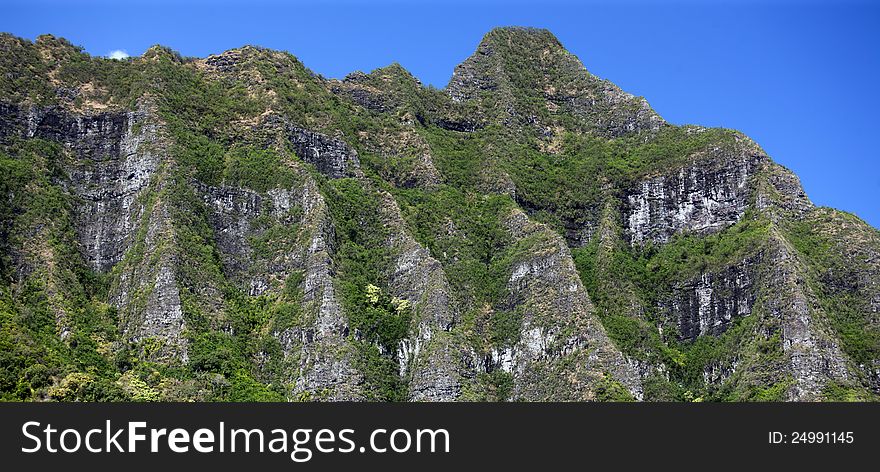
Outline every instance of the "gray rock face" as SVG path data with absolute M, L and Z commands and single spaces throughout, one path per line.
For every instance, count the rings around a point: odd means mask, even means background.
M 373 111 L 382 112 L 388 111 L 397 104 L 389 103 L 388 97 L 380 91 L 370 85 L 371 80 L 369 75 L 362 72 L 355 72 L 346 76 L 341 82 L 337 81 L 330 81 L 330 87 L 331 91 L 336 94 L 345 96 L 362 107 Z
M 251 263 L 252 251 L 248 242 L 248 237 L 251 232 L 252 221 L 262 213 L 263 199 L 259 193 L 247 189 L 224 186 L 214 187 L 195 182 L 203 200 L 210 210 L 209 215 L 209 221 L 214 231 L 214 236 L 217 247 L 221 254 L 224 271 L 230 275 L 236 275 L 246 271 Z
M 242 50 L 237 49 L 226 51 L 220 54 L 208 56 L 204 61 L 206 65 L 212 69 L 222 73 L 230 73 L 235 72 L 238 68 L 243 55 Z
M 462 378 L 469 376 L 474 372 L 474 366 L 468 362 L 471 358 L 471 352 L 464 345 L 461 340 L 445 332 L 426 334 L 418 334 L 423 337 L 418 350 L 414 349 L 415 354 L 407 367 L 409 386 L 409 400 L 423 402 L 446 402 L 458 400 L 462 391 Z M 410 345 L 405 345 L 403 350 L 408 350 Z
M 656 132 L 666 123 L 650 106 L 645 98 L 637 97 L 624 91 L 609 81 L 602 79 L 601 86 L 602 92 L 599 100 L 587 100 L 582 96 L 552 97 L 561 104 L 566 105 L 585 120 L 597 120 L 596 125 L 606 135 L 616 137 L 632 133 L 647 132 Z
M 360 400 L 364 398 L 361 388 L 364 376 L 355 366 L 356 354 L 348 340 L 349 328 L 334 286 L 333 257 L 334 228 L 328 207 L 313 177 L 300 165 L 292 165 L 299 177 L 293 188 L 275 188 L 263 193 L 249 189 L 224 185 L 214 186 L 194 183 L 208 210 L 208 217 L 221 258 L 224 274 L 251 296 L 280 292 L 293 272 L 303 274 L 298 287 L 302 292 L 303 319 L 294 326 L 271 333 L 279 340 L 287 364 L 295 366 L 289 374 L 293 397 L 332 401 Z M 362 177 L 356 151 L 341 140 L 291 125 L 283 116 L 270 115 L 258 126 L 261 130 L 290 144 L 299 158 L 330 178 Z M 267 145 L 274 145 L 271 137 Z
M 237 388 L 202 350 L 232 340 L 236 366 L 275 392 L 282 384 L 289 399 L 360 400 L 382 396 L 384 380 L 407 388 L 410 401 L 502 399 L 552 401 L 619 399 L 682 396 L 684 390 L 707 399 L 766 399 L 813 400 L 880 395 L 880 233 L 852 215 L 812 206 L 795 174 L 772 162 L 756 144 L 736 132 L 670 128 L 644 101 L 593 75 L 546 30 L 503 27 L 488 34 L 472 56 L 457 68 L 445 92 L 426 88 L 398 65 L 336 81 L 316 76 L 289 54 L 247 46 L 199 61 L 156 46 L 113 72 L 137 73 L 159 85 L 178 73 L 206 86 L 204 94 L 244 105 L 212 110 L 222 121 L 191 119 L 194 109 L 169 98 L 173 88 L 148 86 L 134 110 L 119 109 L 142 84 L 125 91 L 109 83 L 105 62 L 91 59 L 64 41 L 0 39 L 12 59 L 1 64 L 6 78 L 20 79 L 24 90 L 7 90 L 0 105 L 0 147 L 14 159 L 33 159 L 37 173 L 18 175 L 0 224 L 3 272 L 10 271 L 14 315 L 54 315 L 56 334 L 75 348 L 82 313 L 100 315 L 102 325 L 118 313 L 119 329 L 94 332 L 95 352 L 111 362 L 117 348 L 171 368 L 144 380 L 168 398 L 205 399 Z M 409 331 L 397 346 L 380 345 L 381 365 L 352 330 L 341 294 L 364 281 L 348 262 L 364 266 L 389 295 L 413 308 Z M 200 151 L 243 145 L 276 149 L 272 160 L 225 161 L 223 170 L 285 169 L 284 188 L 255 190 L 230 180 L 206 184 L 193 179 L 205 169 L 188 158 Z M 373 197 L 362 201 L 381 228 L 382 238 L 361 238 L 337 253 L 336 220 L 322 194 L 353 196 L 351 184 Z M 596 185 L 571 188 L 544 159 L 567 159 L 569 150 L 585 161 L 633 152 L 632 168 L 596 166 Z M 200 145 L 177 157 L 169 139 L 189 133 L 165 133 L 163 120 L 183 117 Z M 59 157 L 17 156 L 19 139 L 49 140 L 64 150 Z M 20 198 L 34 188 L 62 198 L 62 206 Z M 691 249 L 705 243 L 707 268 L 695 272 Z M 61 372 L 80 368 L 76 354 L 49 368 Z M 715 143 L 687 156 L 678 151 L 709 140 Z M 681 234 L 697 236 L 674 246 L 654 251 Z M 681 248 L 688 261 L 679 265 L 666 256 Z M 625 356 L 607 334 L 601 320 L 617 335 Z M 484 254 L 486 243 L 497 244 L 497 254 Z M 498 217 L 499 203 L 516 208 Z M 747 247 L 729 250 L 740 235 Z M 290 99 L 317 107 L 290 107 Z M 76 60 L 77 74 L 62 72 Z M 359 150 L 371 167 L 362 171 Z M 48 179 L 51 193 L 36 188 Z M 577 269 L 592 290 L 588 296 Z M 334 112 L 320 106 L 334 100 Z M 429 208 L 438 215 L 414 215 Z
M 346 317 L 335 294 L 333 267 L 333 227 L 327 207 L 313 179 L 304 174 L 304 187 L 291 192 L 301 200 L 303 233 L 299 244 L 308 248 L 302 256 L 304 306 L 308 313 L 314 314 L 314 325 L 290 330 L 278 334 L 286 351 L 299 356 L 300 369 L 296 384 L 297 392 L 306 393 L 316 398 L 339 400 L 363 398 L 360 388 L 364 376 L 354 367 Z M 409 302 L 417 315 L 412 332 L 395 353 L 401 366 L 400 372 L 411 384 L 411 398 L 418 401 L 429 400 L 448 401 L 457 398 L 460 392 L 459 373 L 452 363 L 446 363 L 447 356 L 460 346 L 451 346 L 447 333 L 455 324 L 456 316 L 449 298 L 450 288 L 439 262 L 409 234 L 396 202 L 388 193 L 380 192 L 383 203 L 377 215 L 389 230 L 385 244 L 393 255 L 388 284 L 392 296 Z M 329 178 L 355 178 L 371 192 L 378 191 L 369 180 L 364 179 L 356 151 L 342 140 L 287 124 L 282 117 L 270 118 L 269 127 L 283 122 L 284 138 L 289 141 L 298 157 Z M 248 222 L 235 217 L 227 221 L 221 218 L 218 230 L 228 227 L 233 239 L 247 238 Z M 239 199 L 246 213 L 258 213 L 259 197 Z M 247 254 L 247 249 L 229 241 L 230 253 Z M 233 209 L 230 213 L 235 215 L 243 213 Z M 437 174 L 429 160 L 430 171 Z
M 763 164 L 762 174 L 767 179 L 767 185 L 760 187 L 755 202 L 755 208 L 768 213 L 777 220 L 782 216 L 777 209 L 787 214 L 793 214 L 796 218 L 815 208 L 802 188 L 799 178 L 792 172 L 777 164 L 768 161 Z
M 146 198 L 161 162 L 166 159 L 158 121 L 148 103 L 142 103 L 136 111 L 79 114 L 58 108 L 31 108 L 24 110 L 11 106 L 3 107 L 4 139 L 14 136 L 43 139 L 60 143 L 73 156 L 66 164 L 66 183 L 75 201 L 74 222 L 80 249 L 87 264 L 99 273 L 119 267 L 112 275 L 109 302 L 120 311 L 123 331 L 129 340 L 136 343 L 151 338 L 160 342 L 159 356 L 187 362 L 187 351 L 183 331 L 185 325 L 175 270 L 175 256 L 165 248 L 173 246 L 173 229 L 167 209 L 162 201 Z M 131 252 L 138 244 L 137 255 Z M 122 263 L 127 256 L 130 263 Z
M 179 290 L 176 277 L 170 264 L 162 264 L 153 282 L 152 289 L 147 297 L 142 314 L 143 318 L 140 324 L 129 331 L 131 341 L 138 342 L 148 338 L 156 338 L 164 341 L 164 349 L 170 349 L 172 354 L 182 362 L 187 362 L 188 358 L 186 340 L 182 337 L 185 326 Z M 123 308 L 129 308 L 128 304 L 118 303 Z
M 332 401 L 363 399 L 360 386 L 363 382 L 363 376 L 354 366 L 354 354 L 347 340 L 349 328 L 335 292 L 332 269 L 332 249 L 333 230 L 328 208 L 314 181 L 308 178 L 301 195 L 304 225 L 309 229 L 309 239 L 304 258 L 303 304 L 312 321 L 301 330 L 294 329 L 279 335 L 286 352 L 291 353 L 295 344 L 299 344 L 299 371 L 296 379 L 295 392 L 307 393 L 311 396 Z
M 844 305 L 849 317 L 859 320 L 862 332 L 858 333 L 864 345 L 870 345 L 869 340 L 875 339 L 880 329 L 880 255 L 880 232 L 852 215 L 828 208 L 817 208 L 812 211 L 798 215 L 806 220 L 801 224 L 809 227 L 818 240 L 821 250 L 804 259 L 809 264 L 804 275 L 812 289 L 821 295 Z M 866 380 L 863 384 L 875 392 L 880 392 L 880 362 L 863 354 L 853 361 L 858 363 L 857 370 L 861 372 Z M 841 315 L 834 313 L 823 313 L 818 314 L 827 318 Z M 839 309 L 832 304 L 825 303 L 825 309 Z M 849 336 L 849 340 L 853 339 L 852 332 L 840 336 Z M 829 259 L 836 262 L 830 264 L 822 262 Z M 848 351 L 845 344 L 841 343 L 842 349 Z
M 156 172 L 160 159 L 156 153 L 157 135 L 157 125 L 150 122 L 148 113 L 142 111 L 125 113 L 124 131 L 119 141 L 118 154 L 107 159 L 93 161 L 91 169 L 88 165 L 70 169 L 70 176 L 83 202 L 79 215 L 80 240 L 86 253 L 88 262 L 97 270 L 106 271 L 121 260 L 131 241 L 143 208 L 137 205 L 136 200 Z
M 214 232 L 215 243 L 221 255 L 224 273 L 243 288 L 251 296 L 258 296 L 270 290 L 278 290 L 292 270 L 302 269 L 302 254 L 297 245 L 301 233 L 300 208 L 297 199 L 301 197 L 296 189 L 272 189 L 264 195 L 249 189 L 225 186 L 209 186 L 196 182 L 196 186 L 209 210 L 208 218 Z M 261 251 L 255 251 L 252 245 L 258 242 L 263 246 Z M 269 234 L 274 230 L 277 234 Z
M 514 375 L 514 398 L 529 400 L 592 400 L 593 388 L 608 375 L 625 386 L 638 400 L 643 396 L 639 374 L 617 349 L 608 337 L 594 312 L 594 308 L 580 280 L 569 250 L 561 236 L 542 225 L 534 223 L 521 210 L 515 210 L 504 223 L 517 244 L 527 244 L 531 251 L 514 261 L 507 285 L 509 295 L 505 304 L 507 309 L 523 314 L 518 342 L 505 350 L 493 353 L 492 363 Z
M 662 309 L 676 326 L 681 340 L 693 341 L 699 336 L 709 335 L 718 336 L 724 333 L 732 322 L 737 318 L 750 315 L 757 296 L 756 276 L 761 256 L 756 256 L 717 272 L 706 272 L 696 279 L 679 284 L 672 288 L 670 300 L 660 304 Z
M 184 335 L 185 323 L 176 271 L 177 259 L 174 229 L 168 207 L 162 199 L 155 199 L 147 209 L 146 226 L 132 249 L 114 270 L 109 296 L 109 302 L 119 310 L 123 331 L 129 340 L 136 343 L 152 338 L 161 342 L 160 354 L 163 358 L 188 362 L 187 344 Z
M 252 297 L 271 292 L 278 293 L 293 272 L 303 273 L 301 285 L 304 317 L 301 324 L 273 333 L 280 342 L 286 359 L 295 366 L 295 371 L 288 373 L 293 384 L 293 395 L 318 400 L 339 401 L 363 399 L 360 387 L 363 375 L 353 366 L 354 354 L 347 340 L 349 328 L 335 291 L 333 280 L 333 228 L 328 209 L 315 181 L 303 171 L 301 186 L 288 189 L 276 188 L 263 194 L 244 188 L 196 184 L 209 210 L 208 219 L 214 231 L 216 245 L 221 254 L 224 273 Z M 272 227 L 283 229 L 283 238 L 275 243 L 277 250 L 269 254 L 258 254 L 252 244 L 267 232 L 267 219 Z M 325 149 L 319 148 L 314 151 L 320 154 Z
M 626 230 L 632 244 L 640 244 L 650 241 L 661 243 L 668 241 L 673 234 L 684 231 L 702 234 L 712 233 L 736 223 L 746 211 L 752 191 L 751 181 L 761 163 L 767 156 L 747 151 L 734 154 L 715 146 L 704 154 L 693 156 L 694 162 L 671 173 L 644 180 L 629 192 L 627 198 L 629 208 L 626 215 Z
M 126 114 L 114 112 L 91 115 L 82 115 L 69 113 L 62 109 L 46 108 L 48 109 L 31 108 L 28 113 L 27 136 L 58 142 L 63 144 L 70 149 L 79 157 L 99 161 L 119 157 L 123 135 L 127 129 Z
M 8 144 L 12 138 L 26 136 L 27 125 L 28 121 L 27 116 L 27 111 L 15 104 L 0 101 L 0 143 Z
M 160 160 L 158 153 L 158 125 L 145 104 L 135 111 L 98 113 L 89 115 L 77 114 L 54 108 L 21 110 L 5 104 L 0 112 L 3 116 L 4 135 L 18 131 L 23 138 L 40 138 L 62 144 L 74 157 L 66 169 L 74 196 L 77 197 L 76 226 L 80 243 L 88 264 L 97 271 L 107 271 L 120 261 L 131 244 L 131 240 L 143 210 L 135 201 L 155 174 Z
M 457 314 L 450 296 L 451 288 L 440 263 L 409 234 L 396 202 L 390 194 L 382 192 L 383 207 L 381 217 L 389 230 L 386 244 L 394 255 L 393 266 L 389 279 L 389 287 L 393 297 L 409 301 L 416 315 L 410 335 L 403 342 L 397 355 L 401 365 L 401 374 L 410 381 L 410 399 L 417 401 L 453 401 L 459 396 L 461 389 L 460 380 L 461 374 L 454 359 L 456 351 L 463 350 L 464 346 L 456 346 L 447 334 L 457 322 Z
M 819 399 L 823 389 L 831 382 L 850 383 L 854 376 L 832 330 L 827 325 L 804 278 L 805 269 L 799 260 L 796 252 L 782 237 L 773 237 L 766 285 L 774 294 L 767 297 L 764 308 L 770 318 L 780 320 L 782 342 L 788 365 L 788 370 L 794 381 L 787 393 L 788 400 L 801 401 Z
M 287 136 L 298 157 L 307 163 L 314 165 L 319 172 L 331 178 L 356 177 L 362 175 L 357 152 L 341 140 L 318 133 L 310 131 L 292 125 L 287 128 Z

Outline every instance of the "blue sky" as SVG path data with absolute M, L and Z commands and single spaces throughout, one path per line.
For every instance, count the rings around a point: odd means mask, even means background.
M 729 127 L 742 130 L 759 142 L 774 159 L 796 172 L 815 203 L 848 210 L 880 228 L 880 149 L 877 119 L 880 109 L 880 2 L 860 1 L 731 0 L 710 2 L 642 0 L 567 2 L 428 1 L 422 2 L 385 1 L 229 2 L 115 2 L 101 1 L 81 2 L 1 0 L 0 5 L 0 30 L 32 39 L 43 32 L 65 37 L 95 55 L 107 55 L 118 49 L 137 56 L 152 44 L 163 44 L 190 56 L 204 56 L 249 43 L 292 52 L 314 71 L 329 77 L 341 77 L 354 70 L 367 71 L 398 61 L 426 84 L 444 87 L 456 65 L 472 53 L 484 33 L 496 25 L 523 25 L 549 28 L 594 74 L 613 81 L 629 92 L 643 96 L 671 123 Z

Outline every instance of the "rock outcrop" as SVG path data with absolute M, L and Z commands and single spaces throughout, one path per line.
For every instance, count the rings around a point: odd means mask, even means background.
M 410 302 L 417 316 L 413 321 L 410 336 L 404 339 L 397 355 L 401 363 L 401 374 L 410 381 L 410 399 L 417 401 L 451 401 L 459 397 L 461 388 L 460 381 L 462 374 L 454 358 L 456 351 L 464 350 L 465 346 L 457 346 L 449 333 L 459 320 L 455 305 L 452 301 L 451 288 L 440 263 L 409 234 L 397 204 L 390 194 L 383 193 L 381 215 L 389 231 L 386 243 L 393 253 L 392 268 L 388 282 L 393 297 Z
M 356 177 L 362 175 L 357 153 L 341 140 L 332 138 L 322 134 L 310 131 L 291 125 L 288 129 L 288 138 L 297 156 L 305 162 L 314 165 L 319 172 L 331 178 Z
M 733 321 L 740 317 L 749 316 L 756 301 L 758 288 L 756 278 L 761 261 L 759 254 L 716 272 L 704 272 L 699 277 L 686 282 L 677 284 L 672 288 L 670 300 L 660 304 L 663 310 L 674 317 L 672 321 L 677 330 L 680 340 L 694 341 L 700 336 L 718 336 L 724 333 Z
M 667 174 L 643 180 L 637 184 L 627 197 L 629 208 L 627 216 L 627 231 L 633 245 L 650 241 L 661 243 L 668 241 L 671 236 L 680 232 L 710 234 L 736 223 L 746 211 L 752 195 L 754 186 L 752 180 L 766 156 L 748 146 L 738 145 L 739 150 L 716 146 L 691 156 L 692 163 Z
M 508 296 L 503 304 L 503 308 L 518 314 L 522 318 L 515 342 L 505 349 L 493 353 L 492 360 L 498 367 L 513 374 L 514 381 L 513 398 L 527 400 L 590 400 L 595 394 L 596 385 L 602 382 L 606 376 L 623 384 L 635 398 L 642 398 L 641 381 L 637 373 L 609 339 L 595 314 L 593 306 L 579 278 L 569 250 L 561 236 L 541 225 L 533 222 L 521 211 L 515 211 L 503 222 L 514 240 L 515 251 L 507 284 Z
M 77 202 L 77 224 L 78 236 L 88 264 L 96 270 L 104 272 L 120 261 L 129 247 L 143 208 L 136 204 L 137 198 L 155 174 L 161 160 L 155 111 L 143 102 L 137 110 L 125 112 L 103 112 L 92 114 L 76 114 L 63 109 L 31 107 L 26 110 L 5 104 L 3 112 L 5 138 L 42 139 L 62 144 L 74 158 L 65 170 Z

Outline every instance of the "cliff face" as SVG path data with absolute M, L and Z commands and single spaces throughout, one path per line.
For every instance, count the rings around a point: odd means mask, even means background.
M 665 243 L 676 234 L 683 232 L 706 234 L 720 230 L 739 221 L 748 207 L 751 190 L 750 182 L 767 156 L 751 146 L 746 149 L 725 149 L 720 146 L 713 146 L 691 156 L 692 163 L 683 165 L 669 174 L 640 179 L 626 198 L 630 208 L 626 215 L 627 231 L 633 244 L 646 242 Z M 735 148 L 747 147 L 742 143 L 736 143 Z
M 758 287 L 754 279 L 761 261 L 759 255 L 744 260 L 737 264 L 726 267 L 717 272 L 704 272 L 697 278 L 676 284 L 672 289 L 667 300 L 661 304 L 661 309 L 669 316 L 669 320 L 678 332 L 680 339 L 692 341 L 704 335 L 718 336 L 724 333 L 737 318 L 750 316 L 757 297 Z
M 636 399 L 641 399 L 643 394 L 640 377 L 607 336 L 595 314 L 595 310 L 579 278 L 569 250 L 561 236 L 541 225 L 533 222 L 522 211 L 515 211 L 503 220 L 504 227 L 511 235 L 515 249 L 506 286 L 507 294 L 501 305 L 520 317 L 520 325 L 515 337 L 517 341 L 505 349 L 492 351 L 492 361 L 502 369 L 513 374 L 513 397 L 531 400 L 592 400 L 605 393 L 596 386 L 609 381 L 620 383 L 620 393 L 627 391 Z
M 753 142 L 738 132 L 668 125 L 645 102 L 594 76 L 546 30 L 504 27 L 488 33 L 473 55 L 458 67 L 445 91 L 425 88 L 398 64 L 332 81 L 316 76 L 289 54 L 248 46 L 203 59 L 186 59 L 160 46 L 125 62 L 90 57 L 63 40 L 44 35 L 35 42 L 0 36 L 4 82 L 0 99 L 0 265 L 4 399 L 95 400 L 346 400 L 477 401 L 768 400 L 874 399 L 880 392 L 880 233 L 852 216 L 812 205 L 793 174 L 776 164 Z

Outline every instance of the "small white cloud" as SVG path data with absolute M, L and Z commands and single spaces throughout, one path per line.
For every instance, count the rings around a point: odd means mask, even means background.
M 130 57 L 128 53 L 124 50 L 114 50 L 109 53 L 107 57 L 111 59 L 120 60 L 126 59 Z

